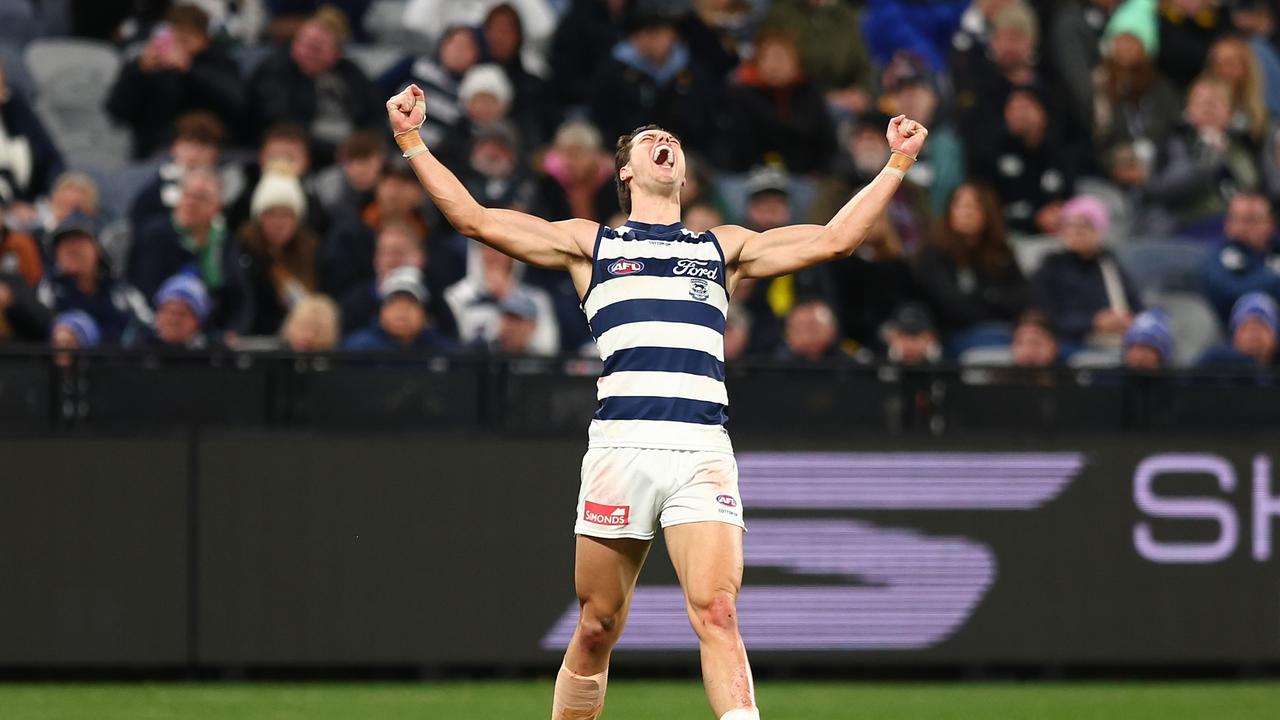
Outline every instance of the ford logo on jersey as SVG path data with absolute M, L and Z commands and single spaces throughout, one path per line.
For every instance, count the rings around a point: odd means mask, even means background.
M 642 271 L 644 267 L 643 263 L 637 260 L 624 259 L 620 259 L 612 263 L 608 268 L 608 272 L 613 275 L 630 275 Z

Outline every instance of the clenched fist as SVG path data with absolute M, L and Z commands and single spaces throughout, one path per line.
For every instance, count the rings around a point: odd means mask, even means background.
M 886 136 L 891 150 L 900 153 L 916 158 L 923 146 L 929 131 L 921 124 L 908 118 L 904 115 L 898 115 L 891 120 L 887 129 Z
M 409 84 L 403 91 L 389 99 L 386 104 L 390 124 L 394 134 L 398 136 L 414 130 L 422 125 L 426 116 L 425 96 L 422 90 L 415 84 Z

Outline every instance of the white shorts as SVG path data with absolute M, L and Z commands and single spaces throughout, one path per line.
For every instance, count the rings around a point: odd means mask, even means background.
M 738 490 L 738 470 L 734 456 L 728 452 L 618 447 L 589 448 L 583 460 L 575 533 L 592 537 L 652 539 L 659 524 L 664 528 L 674 525 L 708 521 L 721 522 L 744 528 L 743 511 Z

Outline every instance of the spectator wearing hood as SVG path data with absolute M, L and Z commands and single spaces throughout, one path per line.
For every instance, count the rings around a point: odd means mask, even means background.
M 92 219 L 77 212 L 66 218 L 51 236 L 54 262 L 51 270 L 39 287 L 39 296 L 42 304 L 59 313 L 75 310 L 82 311 L 92 317 L 100 331 L 105 344 L 115 345 L 129 342 L 136 332 L 150 324 L 151 313 L 142 294 L 128 284 L 113 278 L 108 271 L 97 237 L 97 225 Z
M 1206 296 L 1224 322 L 1229 318 L 1231 309 L 1242 296 L 1254 292 L 1263 292 L 1280 301 L 1280 246 L 1277 242 L 1273 212 L 1270 204 L 1264 196 L 1256 193 L 1241 193 L 1231 199 L 1224 225 L 1225 242 L 1219 250 L 1207 259 L 1203 268 Z
M 287 47 L 279 50 L 259 67 L 249 82 L 246 95 L 248 142 L 257 143 L 269 127 L 284 123 L 298 125 L 306 130 L 317 166 L 324 167 L 332 162 L 336 145 L 358 128 L 383 129 L 385 125 L 385 94 L 379 93 L 360 68 L 341 53 L 350 33 L 346 17 L 335 7 L 322 7 L 301 26 Z
M 822 91 L 806 78 L 801 63 L 800 51 L 793 35 L 779 31 L 765 31 L 758 37 L 754 58 L 739 68 L 733 85 L 726 91 L 721 104 L 719 166 L 731 172 L 745 172 L 755 166 L 773 162 L 779 163 L 795 174 L 815 174 L 827 169 L 836 150 L 834 130 Z
M 1058 337 L 1063 341 L 1065 355 L 1087 344 L 1099 347 L 1117 347 L 1133 320 L 1133 316 L 1142 309 L 1136 289 L 1102 242 L 1110 231 L 1110 220 L 1105 205 L 1098 199 L 1088 196 L 1078 196 L 1063 206 L 1060 237 L 1065 248 L 1047 256 L 1031 282 L 1035 297 L 1035 305 L 1048 314 Z
M 1138 314 L 1123 337 L 1123 360 L 1125 368 L 1132 371 L 1148 372 L 1161 370 L 1168 366 L 1172 358 L 1173 340 L 1167 315 L 1159 308 L 1152 308 Z
M 316 257 L 318 241 L 315 233 L 304 224 L 305 198 L 301 183 L 290 173 L 267 172 L 254 190 L 251 207 L 252 217 L 241 229 L 237 239 L 243 251 L 241 261 L 251 295 L 252 321 L 245 332 L 252 335 L 276 335 L 291 307 L 317 289 Z
M 869 90 L 872 82 L 872 67 L 860 28 L 859 12 L 849 4 L 831 0 L 775 0 L 761 24 L 763 31 L 780 31 L 793 37 L 800 52 L 804 73 L 825 96 L 828 103 L 842 115 L 864 112 L 870 104 Z
M 163 24 L 158 26 L 144 45 L 138 57 L 123 66 L 106 100 L 106 111 L 118 122 L 128 127 L 131 134 L 134 160 L 148 158 L 164 147 L 176 119 L 189 112 L 200 110 L 214 114 L 227 126 L 237 126 L 243 102 L 241 80 L 237 64 L 223 49 L 210 40 L 208 13 L 194 4 L 182 3 L 170 7 Z
M 718 93 L 717 87 L 698 66 L 692 63 L 689 49 L 676 32 L 674 19 L 669 15 L 648 10 L 634 10 L 627 19 L 627 38 L 612 48 L 611 57 L 599 71 L 594 81 L 590 102 L 592 120 L 606 137 L 619 137 L 647 124 L 655 124 L 680 136 L 692 148 L 709 148 L 715 128 L 714 115 Z
M 1275 300 L 1265 293 L 1250 293 L 1240 298 L 1232 309 L 1229 326 L 1231 337 L 1230 343 L 1212 348 L 1206 351 L 1197 364 L 1200 368 L 1245 369 L 1273 369 L 1277 366 L 1280 355 L 1277 351 L 1277 338 L 1280 333 L 1280 311 Z
M 201 328 L 211 312 L 211 303 L 209 295 L 202 282 L 189 274 L 178 274 L 166 280 L 160 287 L 153 298 L 155 317 L 151 333 L 145 345 L 157 348 L 192 350 L 208 350 L 209 342 Z
M 357 330 L 346 338 L 342 346 L 344 350 L 370 352 L 413 351 L 439 353 L 453 352 L 458 347 L 454 341 L 431 328 L 425 307 L 428 300 L 426 288 L 423 284 L 421 272 L 418 268 L 407 267 L 394 270 L 379 285 L 381 304 L 376 322 L 368 327 Z
M 48 308 L 41 304 L 34 290 L 26 284 L 25 279 L 19 275 L 0 272 L 0 346 L 12 342 L 29 343 L 42 342 L 49 336 L 51 317 Z
M 449 28 L 442 34 L 434 55 L 407 56 L 383 72 L 378 79 L 378 86 L 383 97 L 390 97 L 412 82 L 423 90 L 428 111 L 420 131 L 425 143 L 430 147 L 439 147 L 451 129 L 463 120 L 463 105 L 460 99 L 460 87 L 466 74 L 481 61 L 481 50 L 479 38 L 474 28 L 467 25 L 457 25 Z

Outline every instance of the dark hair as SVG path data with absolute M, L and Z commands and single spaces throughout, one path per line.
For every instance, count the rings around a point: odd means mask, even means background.
M 371 158 L 387 154 L 386 146 L 380 133 L 370 130 L 356 130 L 350 134 L 341 146 L 341 155 L 344 160 L 354 160 Z
M 196 5 L 184 3 L 172 6 L 165 15 L 165 22 L 176 28 L 183 28 L 193 30 L 207 37 L 210 18 L 206 11 Z
M 242 226 L 239 235 L 239 242 L 246 252 L 269 268 L 276 263 L 305 286 L 310 292 L 317 289 L 316 259 L 319 243 L 318 236 L 305 224 L 305 218 L 300 218 L 298 227 L 294 235 L 281 251 L 279 255 L 274 255 L 270 249 L 261 229 L 261 223 L 254 219 L 246 220 Z M 282 278 L 274 272 L 268 271 L 267 276 L 273 284 L 278 286 Z
M 1016 326 L 1030 325 L 1040 329 L 1052 337 L 1056 340 L 1055 332 L 1050 318 L 1046 312 L 1036 309 L 1032 309 L 1026 311 L 1019 316 Z
M 275 140 L 294 141 L 308 147 L 308 138 L 306 133 L 300 126 L 289 123 L 279 123 L 269 127 L 263 135 L 261 145 L 264 146 L 270 141 Z
M 972 181 L 965 181 L 953 190 L 947 201 L 943 216 L 939 222 L 938 244 L 944 252 L 956 262 L 957 266 L 990 271 L 996 271 L 1015 262 L 1013 253 L 1008 243 L 1002 208 L 998 195 L 991 187 L 983 183 Z M 983 227 L 972 246 L 951 225 L 951 209 L 959 193 L 966 189 L 974 190 L 984 218 Z
M 630 186 L 620 178 L 620 170 L 630 162 L 632 143 L 637 135 L 652 130 L 663 130 L 659 125 L 649 124 L 637 128 L 627 135 L 620 136 L 616 144 L 614 176 L 620 208 L 623 212 L 629 214 L 631 210 L 631 197 Z M 679 140 L 678 136 L 668 131 L 664 130 Z
M 176 120 L 174 128 L 174 140 L 185 140 L 203 145 L 221 146 L 225 139 L 225 126 L 217 117 L 208 111 L 196 110 L 182 115 Z

